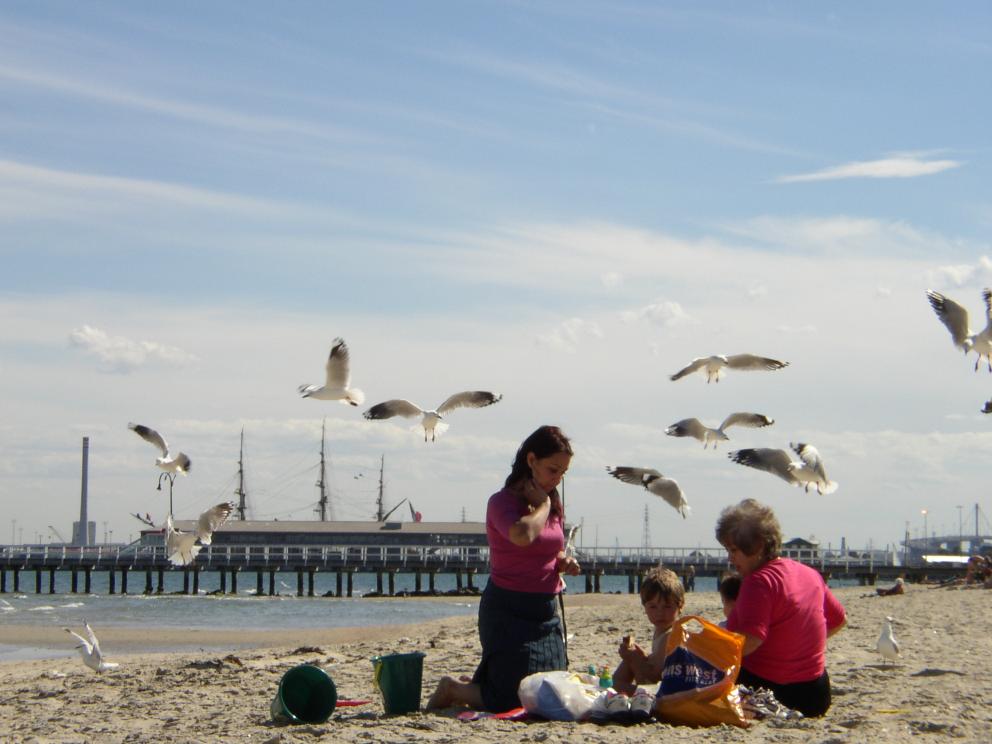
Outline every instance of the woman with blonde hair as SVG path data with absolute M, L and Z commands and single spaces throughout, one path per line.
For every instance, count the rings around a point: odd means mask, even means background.
M 744 656 L 738 683 L 754 688 L 763 687 L 772 691 L 779 702 L 808 716 L 822 716 L 831 705 L 830 681 L 825 666 L 826 639 L 843 628 L 846 611 L 827 586 L 819 572 L 803 564 L 778 555 L 782 541 L 781 529 L 772 509 L 750 498 L 722 510 L 716 526 L 716 539 L 727 549 L 730 561 L 742 578 L 737 600 L 726 621 L 728 629 L 745 635 Z

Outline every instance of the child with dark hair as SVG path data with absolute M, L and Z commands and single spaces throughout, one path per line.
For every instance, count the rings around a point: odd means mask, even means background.
M 679 616 L 684 605 L 684 587 L 678 576 L 670 569 L 659 567 L 651 570 L 643 580 L 640 593 L 642 606 L 654 629 L 650 651 L 645 650 L 635 643 L 631 636 L 624 637 L 618 650 L 621 661 L 613 675 L 613 687 L 618 692 L 633 696 L 637 685 L 660 682 L 668 636 L 672 626 Z
M 723 612 L 725 620 L 718 624 L 722 627 L 726 627 L 726 620 L 734 609 L 741 586 L 741 576 L 734 574 L 730 574 L 723 577 L 718 585 L 718 589 L 723 607 Z

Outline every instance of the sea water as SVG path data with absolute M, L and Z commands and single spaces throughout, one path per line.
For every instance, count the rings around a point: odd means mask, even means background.
M 369 597 L 377 588 L 375 573 L 353 575 L 353 598 L 324 597 L 325 593 L 336 588 L 334 574 L 315 574 L 314 597 L 297 597 L 295 575 L 290 582 L 276 579 L 274 595 L 255 596 L 255 582 L 245 581 L 254 574 L 242 573 L 238 594 L 217 594 L 219 576 L 212 572 L 203 574 L 198 595 L 182 595 L 182 573 L 164 572 L 162 593 L 144 594 L 144 572 L 133 572 L 129 577 L 129 594 L 108 594 L 108 574 L 94 571 L 89 594 L 71 594 L 69 572 L 56 572 L 55 594 L 48 594 L 48 575 L 43 573 L 42 594 L 36 594 L 33 572 L 22 572 L 19 592 L 0 595 L 0 659 L 57 657 L 74 653 L 70 645 L 57 649 L 24 648 L 4 641 L 4 625 L 32 625 L 81 630 L 84 620 L 95 628 L 115 626 L 122 627 L 217 630 L 226 628 L 244 630 L 279 630 L 362 627 L 422 623 L 448 617 L 477 614 L 478 599 L 467 595 L 446 599 L 394 597 L 390 598 Z M 625 576 L 601 576 L 599 589 L 604 593 L 626 593 L 629 584 Z M 413 575 L 396 574 L 395 591 L 414 591 Z M 584 593 L 585 578 L 566 576 L 567 594 Z M 696 592 L 715 592 L 715 577 L 696 577 Z M 437 575 L 435 587 L 440 593 L 454 589 L 454 576 Z M 481 590 L 489 578 L 485 573 L 474 576 L 474 586 Z M 263 588 L 268 592 L 268 577 L 264 575 Z M 236 632 L 231 639 L 236 644 Z

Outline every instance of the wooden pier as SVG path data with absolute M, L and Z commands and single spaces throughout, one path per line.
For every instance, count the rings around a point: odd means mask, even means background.
M 295 577 L 296 596 L 314 597 L 316 573 L 334 575 L 334 589 L 319 596 L 352 597 L 356 573 L 376 575 L 376 589 L 363 596 L 396 596 L 396 577 L 401 574 L 413 576 L 413 595 L 440 595 L 435 583 L 439 574 L 451 574 L 456 579 L 454 593 L 471 594 L 480 592 L 479 575 L 488 573 L 488 549 L 479 547 L 438 549 L 435 545 L 397 547 L 389 545 L 335 546 L 231 545 L 204 547 L 191 565 L 176 567 L 168 562 L 163 546 L 7 546 L 0 549 L 0 593 L 28 591 L 32 584 L 35 594 L 55 593 L 56 573 L 70 573 L 70 593 L 91 593 L 94 573 L 106 572 L 108 593 L 163 594 L 166 573 L 182 574 L 182 594 L 198 594 L 205 573 L 217 574 L 220 594 L 238 594 L 239 580 L 254 581 L 255 596 L 275 595 L 277 577 Z M 648 551 L 593 549 L 578 551 L 587 593 L 599 593 L 603 576 L 625 576 L 628 593 L 638 593 L 645 572 L 661 563 L 684 577 L 691 569 L 696 577 L 718 577 L 729 571 L 725 551 L 721 548 L 659 548 Z M 863 585 L 894 581 L 899 576 L 908 582 L 941 581 L 964 575 L 961 567 L 933 566 L 908 567 L 866 560 L 820 558 L 802 561 L 820 571 L 825 578 L 854 580 Z

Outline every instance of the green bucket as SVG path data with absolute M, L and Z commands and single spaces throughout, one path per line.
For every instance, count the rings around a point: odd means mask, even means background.
M 383 695 L 384 706 L 386 714 L 402 714 L 419 711 L 420 707 L 424 653 L 420 652 L 392 654 L 372 658 L 375 685 Z
M 284 723 L 321 723 L 326 721 L 335 709 L 337 700 L 336 688 L 330 676 L 319 667 L 312 665 L 299 665 L 288 670 L 281 679 L 279 687 L 270 707 L 271 714 L 274 721 Z

